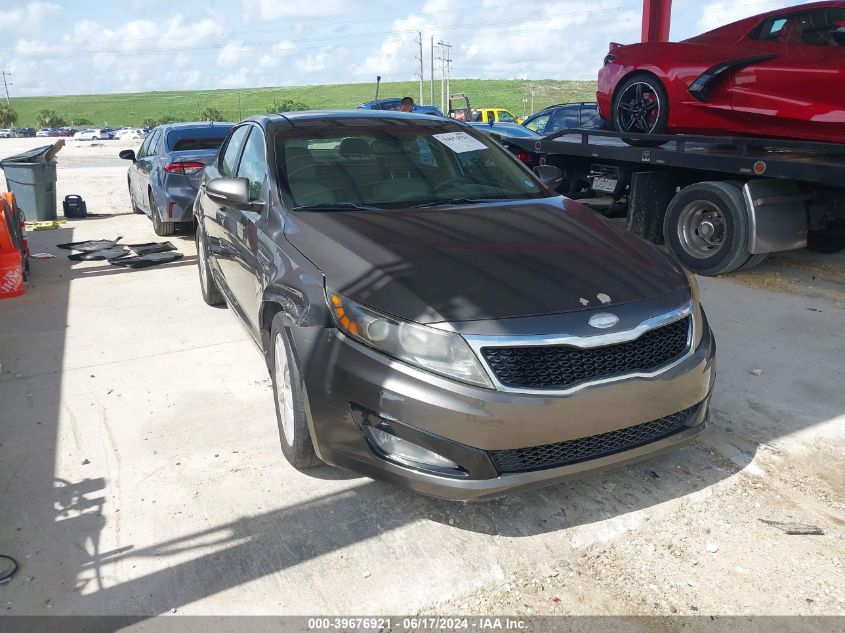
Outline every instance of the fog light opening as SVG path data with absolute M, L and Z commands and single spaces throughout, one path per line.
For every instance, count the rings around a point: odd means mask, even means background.
M 372 446 L 386 458 L 399 463 L 415 468 L 428 468 L 456 470 L 460 470 L 459 465 L 451 460 L 411 442 L 398 437 L 390 432 L 389 428 L 384 426 L 377 427 L 371 426 L 365 426 L 364 431 Z

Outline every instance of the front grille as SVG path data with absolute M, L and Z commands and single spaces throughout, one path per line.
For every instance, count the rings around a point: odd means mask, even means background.
M 564 466 L 628 450 L 671 436 L 684 428 L 691 413 L 696 409 L 697 405 L 680 412 L 642 424 L 597 435 L 551 444 L 528 448 L 491 451 L 487 452 L 499 474 L 524 472 Z
M 484 347 L 481 351 L 488 365 L 500 383 L 507 387 L 542 389 L 566 388 L 582 382 L 604 378 L 622 374 L 653 370 L 668 363 L 687 351 L 691 317 L 687 316 L 670 324 L 650 330 L 634 341 L 586 349 L 563 345 L 512 347 Z

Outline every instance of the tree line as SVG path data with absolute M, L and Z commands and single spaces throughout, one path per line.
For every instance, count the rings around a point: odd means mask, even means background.
M 40 128 L 61 128 L 69 125 L 89 127 L 94 124 L 86 117 L 72 117 L 69 122 L 67 117 L 61 115 L 54 110 L 44 109 L 39 112 L 36 117 L 36 126 Z M 266 113 L 275 113 L 308 110 L 312 108 L 309 104 L 293 99 L 285 99 L 278 101 L 274 99 L 266 108 Z M 13 128 L 18 120 L 17 112 L 5 104 L 0 104 L 0 128 Z M 165 124 L 193 120 L 188 118 L 181 118 L 170 115 L 164 115 L 157 118 L 149 117 L 144 119 L 142 123 L 143 127 L 149 128 Z M 227 120 L 219 109 L 212 107 L 206 107 L 201 113 L 199 119 L 205 121 L 217 122 Z

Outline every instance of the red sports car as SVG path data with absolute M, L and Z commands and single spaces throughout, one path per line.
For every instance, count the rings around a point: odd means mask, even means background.
M 653 42 L 625 46 L 613 44 L 599 73 L 597 99 L 601 115 L 618 131 L 651 134 L 674 132 L 701 134 L 723 133 L 845 143 L 845 1 L 811 3 L 774 11 L 732 23 L 681 42 Z

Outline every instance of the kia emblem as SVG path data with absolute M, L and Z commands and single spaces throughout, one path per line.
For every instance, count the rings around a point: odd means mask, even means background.
M 595 328 L 602 329 L 610 328 L 616 325 L 620 321 L 616 315 L 609 313 L 599 313 L 590 317 L 588 321 L 589 325 Z

